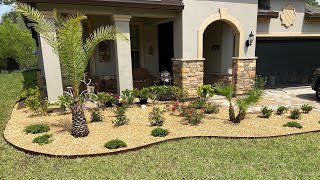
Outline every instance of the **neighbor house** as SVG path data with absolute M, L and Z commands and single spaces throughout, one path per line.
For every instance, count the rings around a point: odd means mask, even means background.
M 233 83 L 237 94 L 242 94 L 251 84 L 256 74 L 268 76 L 270 85 L 285 84 L 299 84 L 308 82 L 308 77 L 312 69 L 320 65 L 318 58 L 320 53 L 320 11 L 316 8 L 306 6 L 306 0 L 182 0 L 42 0 L 19 0 L 32 5 L 45 14 L 46 18 L 53 19 L 52 11 L 55 7 L 62 13 L 69 13 L 75 11 L 80 11 L 87 15 L 88 20 L 84 21 L 84 37 L 95 28 L 104 25 L 114 25 L 129 37 L 129 42 L 118 40 L 113 42 L 107 41 L 100 44 L 96 49 L 88 67 L 88 73 L 100 90 L 108 90 L 118 92 L 135 87 L 142 87 L 159 81 L 159 72 L 166 71 L 171 72 L 173 84 L 188 89 L 191 96 L 196 94 L 195 88 L 202 84 L 213 84 L 218 82 Z M 65 88 L 61 74 L 61 69 L 58 57 L 41 37 L 34 33 L 39 49 L 40 79 L 50 101 L 55 101 Z

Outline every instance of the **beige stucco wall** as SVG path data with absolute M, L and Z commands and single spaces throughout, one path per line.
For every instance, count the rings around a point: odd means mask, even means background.
M 256 32 L 257 16 L 257 0 L 245 0 L 241 1 L 229 0 L 205 0 L 201 1 L 197 0 L 183 0 L 185 7 L 181 15 L 181 19 L 175 21 L 175 31 L 180 30 L 182 35 L 180 42 L 175 44 L 175 58 L 193 59 L 198 57 L 197 53 L 198 49 L 198 38 L 197 34 L 203 23 L 206 19 L 213 15 L 219 15 L 219 8 L 227 8 L 227 13 L 239 22 L 243 29 L 243 35 L 244 39 L 240 42 L 239 42 L 242 47 L 240 50 L 242 55 L 248 57 L 255 56 L 255 43 L 250 47 L 248 48 L 244 46 L 246 40 L 251 31 Z M 181 24 L 182 28 L 177 25 Z M 179 40 L 179 38 L 175 38 L 175 40 Z M 182 47 L 178 47 L 180 43 Z
M 294 35 L 298 35 L 302 33 L 309 34 L 320 34 L 320 20 L 310 20 L 306 18 L 305 17 L 305 7 L 306 1 L 304 0 L 289 0 L 291 1 L 285 0 L 270 0 L 271 11 L 272 10 L 277 11 L 281 13 L 282 12 L 284 7 L 291 5 L 295 8 L 296 14 L 296 18 L 294 21 L 293 25 L 289 27 L 287 27 L 281 24 L 281 21 L 280 16 L 277 18 L 273 18 L 269 19 L 259 18 L 258 20 L 257 33 L 260 34 L 273 34 L 276 36 L 281 36 L 281 34 L 284 36 L 290 36 L 290 34 Z

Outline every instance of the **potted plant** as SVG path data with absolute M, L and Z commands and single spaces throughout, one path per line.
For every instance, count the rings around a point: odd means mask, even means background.
M 137 97 L 139 98 L 140 102 L 140 104 L 147 104 L 148 99 L 150 95 L 149 89 L 147 88 L 142 88 L 139 92 Z
M 111 105 L 115 102 L 115 98 L 112 94 L 104 92 L 99 92 L 97 93 L 98 101 L 100 106 L 111 107 L 113 106 Z

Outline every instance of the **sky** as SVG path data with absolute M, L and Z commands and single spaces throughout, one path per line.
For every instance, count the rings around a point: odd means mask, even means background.
M 2 5 L 0 5 L 0 18 L 2 15 L 3 14 L 11 10 L 12 8 L 12 6 Z M 316 0 L 319 2 L 320 4 L 320 0 Z

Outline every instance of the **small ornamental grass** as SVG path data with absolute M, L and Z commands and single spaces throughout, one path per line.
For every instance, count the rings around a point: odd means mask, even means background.
M 285 113 L 289 110 L 289 108 L 284 106 L 279 106 L 277 109 L 276 113 L 277 115 L 281 115 Z
M 218 104 L 214 103 L 207 103 L 204 107 L 204 112 L 207 114 L 218 114 L 220 110 L 220 106 Z
M 301 111 L 297 108 L 294 109 L 290 111 L 290 116 L 288 116 L 292 119 L 300 119 L 301 117 Z
M 303 104 L 301 107 L 302 112 L 305 114 L 307 114 L 313 110 L 313 107 L 311 105 L 307 104 Z
M 91 114 L 91 122 L 99 122 L 103 121 L 103 116 L 100 111 L 93 111 Z
M 125 114 L 127 107 L 125 106 L 117 106 L 116 109 L 115 113 L 116 117 L 116 119 L 111 122 L 115 125 L 113 126 L 121 126 L 127 124 L 128 124 L 129 120 Z
M 269 118 L 272 114 L 273 110 L 271 108 L 265 107 L 261 109 L 261 117 L 264 118 Z
M 24 131 L 27 133 L 35 134 L 47 132 L 51 129 L 50 128 L 47 124 L 32 124 L 34 125 L 30 125 L 26 127 Z
M 151 111 L 149 114 L 149 119 L 151 126 L 162 126 L 164 122 L 163 114 L 159 107 L 153 107 L 152 113 Z
M 113 139 L 115 140 L 111 140 L 106 143 L 105 144 L 104 146 L 109 149 L 116 149 L 120 148 L 127 147 L 127 144 L 124 142 L 118 139 Z
M 295 127 L 300 129 L 304 127 L 299 123 L 294 121 L 290 121 L 292 122 L 289 122 L 283 125 L 285 127 Z
M 34 138 L 32 142 L 35 143 L 40 144 L 38 145 L 48 144 L 54 140 L 50 140 L 50 139 L 52 136 L 52 134 L 45 134 L 40 136 L 39 136 L 35 138 Z
M 170 132 L 166 129 L 160 128 L 156 128 L 152 130 L 151 135 L 155 137 L 164 137 L 168 135 L 169 133 Z

